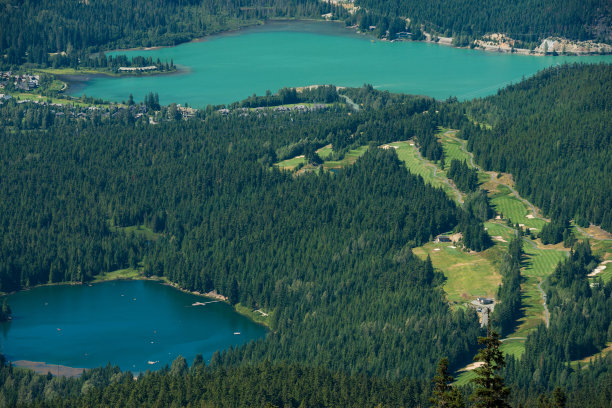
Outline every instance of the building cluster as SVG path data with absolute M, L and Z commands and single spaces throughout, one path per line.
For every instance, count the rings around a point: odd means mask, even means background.
M 288 106 L 285 105 L 273 107 L 237 108 L 237 111 L 241 112 L 242 115 L 245 115 L 251 112 L 264 112 L 272 110 L 276 112 L 305 112 L 318 110 L 325 109 L 328 105 L 317 103 L 308 105 L 300 104 Z M 231 109 L 224 108 L 222 109 L 218 109 L 217 112 L 223 115 L 227 115 L 231 113 Z
M 40 87 L 40 76 L 38 75 L 21 74 L 13 75 L 11 71 L 1 72 L 0 70 L 0 89 L 4 89 L 8 85 L 12 83 L 14 85 L 14 89 L 20 91 L 29 91 L 36 88 Z

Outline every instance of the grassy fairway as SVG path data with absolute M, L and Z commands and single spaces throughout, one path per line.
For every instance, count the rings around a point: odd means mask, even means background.
M 491 203 L 497 212 L 503 215 L 504 218 L 509 218 L 513 224 L 522 224 L 528 228 L 535 228 L 538 232 L 546 223 L 546 221 L 536 218 L 526 218 L 530 213 L 529 209 L 518 199 L 513 195 L 509 188 L 503 185 L 498 185 L 497 191 L 491 196 Z
M 447 279 L 444 285 L 444 289 L 450 302 L 462 304 L 470 301 L 479 296 L 494 297 L 501 282 L 501 277 L 492 263 L 481 253 L 472 254 L 464 252 L 458 248 L 452 248 L 452 244 L 440 243 L 429 243 L 412 251 L 423 260 L 429 255 L 435 268 L 441 271 Z M 492 248 L 488 251 L 496 249 Z
M 473 370 L 469 370 L 471 371 L 461 371 L 461 373 L 460 374 L 455 376 L 455 381 L 452 385 L 459 386 L 463 386 L 468 385 L 471 380 L 477 377 Z
M 555 249 L 543 249 L 537 248 L 530 244 L 525 243 L 524 250 L 526 255 L 521 270 L 524 280 L 521 286 L 523 298 L 522 297 L 524 316 L 518 322 L 518 327 L 515 333 L 509 337 L 519 336 L 524 337 L 531 331 L 544 321 L 544 309 L 542 296 L 537 287 L 539 282 L 542 281 L 552 273 L 559 262 L 567 257 L 568 252 Z
M 520 357 L 525 351 L 524 344 L 524 340 L 520 339 L 515 340 L 509 339 L 502 343 L 500 349 L 504 354 L 511 355 L 516 358 Z
M 306 164 L 306 160 L 304 156 L 302 155 L 296 157 L 279 162 L 274 165 L 277 166 L 281 169 L 286 170 L 292 170 L 301 164 Z
M 441 188 L 446 192 L 449 197 L 457 202 L 461 202 L 462 198 L 450 187 L 444 171 L 439 169 L 436 165 L 423 158 L 419 153 L 413 141 L 403 141 L 399 142 L 388 143 L 390 147 L 395 149 L 399 159 L 403 161 L 409 171 L 413 174 L 420 175 L 425 182 L 435 187 Z
M 347 152 L 342 160 L 334 161 L 324 161 L 323 166 L 324 170 L 337 169 L 342 168 L 346 166 L 354 164 L 360 156 L 361 157 L 367 150 L 369 146 L 361 146 L 348 152 Z M 301 155 L 273 164 L 284 170 L 294 170 L 299 164 L 305 165 L 307 164 L 304 155 Z M 327 145 L 316 151 L 323 160 L 332 153 L 332 149 L 331 145 Z
M 599 352 L 591 356 L 584 358 L 580 360 L 573 361 L 570 363 L 572 367 L 572 368 L 577 369 L 579 364 L 583 367 L 586 365 L 590 364 L 592 360 L 594 360 L 598 358 L 601 358 L 611 353 L 612 353 L 612 342 L 608 342 L 605 348 Z
M 328 170 L 331 169 L 336 169 L 351 165 L 355 163 L 357 159 L 364 155 L 367 150 L 368 150 L 368 146 L 360 146 L 359 148 L 353 149 L 346 153 L 342 160 L 334 161 L 325 161 L 323 164 L 324 169 Z
M 446 129 L 442 129 L 443 133 L 439 134 L 439 137 L 443 147 L 445 158 L 445 162 L 450 165 L 450 162 L 454 159 L 467 162 L 468 166 L 472 167 L 470 164 L 470 155 L 462 150 L 462 142 L 459 140 L 444 133 L 450 130 Z
M 316 151 L 316 152 L 322 160 L 327 160 L 330 155 L 332 154 L 333 150 L 332 145 L 330 144 L 327 145 L 317 150 Z

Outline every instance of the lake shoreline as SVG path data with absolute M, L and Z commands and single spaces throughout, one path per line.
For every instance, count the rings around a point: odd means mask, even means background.
M 272 25 L 281 24 L 308 23 L 334 24 L 341 25 L 356 36 L 369 38 L 374 41 L 387 42 L 409 42 L 433 44 L 459 49 L 466 49 L 482 51 L 487 53 L 508 54 L 543 57 L 557 55 L 552 53 L 544 53 L 539 51 L 521 48 L 508 48 L 501 46 L 496 46 L 480 45 L 474 47 L 466 46 L 458 46 L 452 44 L 452 37 L 434 37 L 439 40 L 434 40 L 432 35 L 424 40 L 414 40 L 398 39 L 390 40 L 377 38 L 369 32 L 360 31 L 358 26 L 347 26 L 345 21 L 341 20 L 333 20 L 314 18 L 283 18 L 281 17 L 262 20 L 255 23 L 242 26 L 237 28 L 221 31 L 172 45 L 164 45 L 145 47 L 135 47 L 105 51 L 112 53 L 140 51 L 150 51 L 176 47 L 184 44 L 205 42 L 211 39 L 242 34 L 246 31 L 256 30 L 266 26 L 270 29 Z M 609 55 L 609 53 L 602 52 L 596 53 L 569 53 L 557 54 L 560 56 L 567 56 L 584 57 Z M 480 39 L 476 41 L 482 42 L 484 40 Z M 571 39 L 566 41 L 574 42 Z
M 118 74 L 103 72 L 92 72 L 61 74 L 52 74 L 60 81 L 64 83 L 64 86 L 61 92 L 70 95 L 71 92 L 77 92 L 81 89 L 84 89 L 92 79 L 101 78 L 111 78 L 115 79 L 124 78 L 153 77 L 164 76 L 183 75 L 188 74 L 192 71 L 187 67 L 182 67 L 182 66 L 173 71 L 154 72 L 131 74 Z
M 203 293 L 183 289 L 163 278 L 142 276 L 131 279 L 113 279 L 113 284 L 105 285 L 68 282 L 37 285 L 11 293 L 17 295 L 15 302 L 19 318 L 4 328 L 4 352 L 8 363 L 45 375 L 50 372 L 53 376 L 79 377 L 82 373 L 109 364 L 118 365 L 124 373 L 128 371 L 136 374 L 149 370 L 156 370 L 171 363 L 177 356 L 182 355 L 189 359 L 201 353 L 208 360 L 216 351 L 221 352 L 231 347 L 237 347 L 258 338 L 265 339 L 270 330 L 261 321 L 255 321 L 247 313 L 222 305 L 209 305 L 209 303 L 227 303 L 224 296 L 215 292 Z M 118 349 L 114 342 L 120 332 L 133 339 L 138 348 L 132 352 L 128 343 L 125 355 L 116 354 Z M 99 305 L 109 302 L 116 306 L 120 312 L 112 311 L 110 316 L 102 316 L 99 320 L 90 316 L 108 308 Z M 98 340 L 102 335 L 110 337 L 102 343 L 83 341 L 90 325 Z M 153 312 L 156 317 L 150 322 L 142 324 L 140 318 L 152 320 L 140 315 L 160 308 L 164 311 Z M 169 338 L 169 333 L 187 329 L 186 337 Z M 44 341 L 45 345 L 35 351 L 31 348 L 36 342 Z M 26 344 L 19 344 L 25 329 L 27 333 Z M 28 331 L 35 326 L 41 335 L 33 335 Z M 109 325 L 109 330 L 100 332 L 100 326 Z M 174 302 L 172 308 L 162 307 L 169 302 Z M 130 335 L 138 326 L 136 337 Z M 67 301 L 75 309 L 66 308 Z M 44 311 L 37 312 L 42 307 L 50 307 Z M 74 314 L 78 309 L 75 320 L 70 320 Z M 106 349 L 105 343 L 113 345 Z M 124 328 L 127 323 L 130 329 Z
M 39 374 L 44 375 L 50 373 L 54 376 L 72 378 L 81 376 L 83 372 L 90 369 L 83 368 L 71 367 L 58 364 L 50 364 L 43 362 L 24 360 L 17 360 L 11 362 L 14 366 L 31 370 Z
M 184 293 L 218 301 L 225 303 L 231 306 L 235 312 L 248 318 L 254 323 L 263 326 L 272 332 L 272 329 L 268 323 L 254 318 L 259 311 L 252 311 L 248 312 L 244 309 L 250 309 L 243 306 L 239 308 L 234 305 L 230 305 L 227 297 L 219 293 L 215 290 L 205 293 L 197 291 L 191 291 L 181 287 L 176 283 L 170 281 L 163 277 L 155 276 L 147 277 L 142 274 L 137 277 L 124 277 L 120 276 L 114 277 L 108 279 L 89 282 L 56 282 L 39 284 L 25 288 L 16 291 L 0 293 L 0 296 L 9 296 L 21 292 L 26 292 L 41 287 L 59 286 L 63 285 L 70 286 L 81 286 L 85 285 L 90 286 L 106 282 L 123 281 L 146 281 L 155 282 L 170 287 Z M 268 314 L 263 315 L 268 317 Z

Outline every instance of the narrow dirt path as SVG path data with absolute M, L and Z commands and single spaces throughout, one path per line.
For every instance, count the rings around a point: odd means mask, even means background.
M 578 231 L 587 236 L 593 239 L 598 239 L 594 235 L 588 232 L 579 226 L 577 225 L 575 225 L 575 227 Z
M 549 327 L 550 319 L 550 314 L 547 305 L 546 299 L 546 295 L 542 289 L 541 287 L 542 279 L 540 278 L 538 283 L 537 288 L 540 293 L 543 300 L 543 303 L 545 315 L 544 314 L 546 327 L 547 328 Z

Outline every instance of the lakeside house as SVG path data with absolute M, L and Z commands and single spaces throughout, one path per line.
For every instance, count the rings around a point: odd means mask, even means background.
M 120 72 L 139 72 L 157 70 L 157 66 L 146 66 L 144 67 L 119 67 L 118 70 Z

